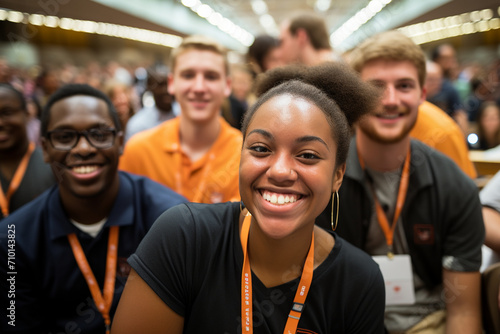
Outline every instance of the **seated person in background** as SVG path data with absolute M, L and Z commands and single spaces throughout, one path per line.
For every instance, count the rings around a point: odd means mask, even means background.
M 9 84 L 0 82 L 0 202 L 0 221 L 23 205 L 31 201 L 55 183 L 54 176 L 49 165 L 44 162 L 41 149 L 36 147 L 35 142 L 30 142 L 27 132 L 27 126 L 29 119 L 26 102 L 22 94 Z
M 471 149 L 486 150 L 496 147 L 500 144 L 500 107 L 495 101 L 484 101 L 480 105 L 476 121 L 476 133 L 478 137 L 478 141 L 475 145 L 471 145 Z
M 256 75 L 260 73 L 263 73 L 269 70 L 283 65 L 280 54 L 279 41 L 277 38 L 267 35 L 258 35 L 255 39 L 251 46 L 249 46 L 247 54 L 247 60 Z
M 216 203 L 239 199 L 238 168 L 242 139 L 241 132 L 228 124 L 221 116 L 221 107 L 223 102 L 231 93 L 228 62 L 225 48 L 204 36 L 192 36 L 184 39 L 180 46 L 173 51 L 169 79 L 169 91 L 180 105 L 181 111 L 179 116 L 156 127 L 137 134 L 128 141 L 120 161 L 120 169 L 148 177 L 173 189 L 193 202 Z
M 284 64 L 303 64 L 307 66 L 317 65 L 326 61 L 338 61 L 343 62 L 343 60 L 332 48 L 330 44 L 330 34 L 325 19 L 321 16 L 314 13 L 300 13 L 283 21 L 280 26 L 280 48 L 279 53 L 281 60 Z
M 183 197 L 165 187 L 146 178 L 117 171 L 118 161 L 122 149 L 123 139 L 120 122 L 112 103 L 105 94 L 89 86 L 76 84 L 64 86 L 48 100 L 42 116 L 42 142 L 45 160 L 50 163 L 59 183 L 0 222 L 0 263 L 1 290 L 0 303 L 2 311 L 14 306 L 14 318 L 1 319 L 1 333 L 104 333 L 113 316 L 130 268 L 126 262 L 153 223 L 160 214 L 171 207 L 186 201 Z M 9 265 L 7 259 L 14 248 L 16 256 Z M 15 296 L 7 293 L 11 283 L 15 285 Z M 7 281 L 5 277 L 11 277 L 13 281 Z M 16 242 L 12 249 L 11 240 Z
M 131 87 L 117 80 L 112 79 L 105 83 L 103 90 L 106 94 L 111 100 L 119 117 L 121 124 L 121 128 L 125 129 L 129 120 L 134 114 L 134 110 L 133 106 L 132 99 Z
M 168 70 L 165 68 L 158 68 L 148 71 L 147 83 L 147 87 L 146 89 L 152 93 L 154 101 L 154 105 L 149 107 L 145 107 L 140 110 L 129 119 L 125 132 L 125 141 L 128 141 L 134 134 L 154 127 L 167 120 L 174 118 L 176 115 L 174 114 L 173 107 L 174 97 L 168 92 Z
M 473 179 L 477 178 L 477 172 L 473 163 L 469 157 L 469 150 L 463 132 L 454 120 L 441 109 L 427 101 L 423 101 L 419 108 L 416 123 L 410 132 L 410 136 L 421 141 L 427 145 L 437 150 L 451 158 L 460 168 L 463 172 Z
M 463 131 L 464 135 L 468 133 L 468 116 L 462 103 L 461 98 L 457 90 L 453 85 L 452 82 L 445 77 L 443 77 L 443 70 L 440 65 L 432 61 L 427 61 L 427 75 L 429 76 L 427 86 L 431 88 L 427 94 L 426 99 L 443 110 L 454 119 Z
M 239 202 L 208 205 L 189 203 L 170 210 L 160 217 L 129 261 L 133 268 L 115 317 L 112 334 L 150 333 L 186 334 L 197 333 L 384 333 L 383 316 L 385 300 L 383 279 L 377 266 L 369 256 L 340 238 L 331 230 L 327 231 L 315 226 L 315 220 L 342 183 L 350 136 L 350 124 L 369 109 L 377 99 L 376 90 L 362 82 L 349 68 L 339 64 L 326 63 L 301 73 L 299 67 L 279 68 L 266 72 L 262 84 L 262 95 L 246 114 L 242 129 L 245 136 L 241 156 L 239 180 L 242 201 L 246 209 L 242 210 Z M 331 225 L 335 227 L 333 211 Z
M 222 115 L 226 121 L 239 130 L 241 130 L 241 126 L 244 114 L 248 108 L 249 103 L 253 103 L 254 96 L 251 93 L 254 78 L 249 66 L 245 64 L 233 64 L 231 67 L 231 94 L 224 102 L 222 108 Z
M 497 255 L 500 255 L 500 172 L 497 172 L 493 178 L 487 183 L 485 187 L 481 190 L 480 195 L 481 202 L 483 206 L 483 216 L 486 234 L 485 239 L 485 245 L 492 249 Z
M 380 104 L 357 122 L 356 134 L 351 143 L 343 185 L 339 190 L 341 224 L 338 229 L 339 235 L 377 258 L 387 283 L 391 283 L 389 275 L 394 273 L 394 267 L 386 268 L 383 264 L 393 265 L 400 269 L 409 268 L 398 275 L 407 277 L 404 293 L 407 298 L 403 304 L 397 302 L 399 297 L 387 301 L 385 324 L 390 333 L 413 333 L 427 329 L 433 333 L 481 334 L 480 282 L 481 248 L 484 238 L 484 228 L 477 186 L 447 157 L 416 140 L 411 140 L 410 131 L 416 122 L 419 106 L 425 99 L 425 57 L 421 48 L 399 31 L 388 31 L 367 39 L 351 53 L 350 63 L 365 81 L 373 83 L 384 90 Z M 320 226 L 328 228 L 330 224 L 329 213 L 332 208 L 331 203 L 317 221 Z M 394 295 L 388 292 L 388 298 Z

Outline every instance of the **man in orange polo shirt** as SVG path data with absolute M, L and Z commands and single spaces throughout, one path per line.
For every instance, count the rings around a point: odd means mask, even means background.
M 468 155 L 468 149 L 464 135 L 460 128 L 454 120 L 442 110 L 438 107 L 429 102 L 425 101 L 420 106 L 418 116 L 415 125 L 411 131 L 410 136 L 419 140 L 448 156 L 458 165 L 463 172 L 473 179 L 477 178 L 477 172 L 473 164 Z
M 146 176 L 171 188 L 194 202 L 211 203 L 239 200 L 238 170 L 242 140 L 241 132 L 233 128 L 221 117 L 220 110 L 224 99 L 230 95 L 230 81 L 226 51 L 217 43 L 202 36 L 192 36 L 185 39 L 178 48 L 173 51 L 169 79 L 169 92 L 174 95 L 181 108 L 181 113 L 177 118 L 167 121 L 152 129 L 141 132 L 128 141 L 120 161 L 119 169 Z

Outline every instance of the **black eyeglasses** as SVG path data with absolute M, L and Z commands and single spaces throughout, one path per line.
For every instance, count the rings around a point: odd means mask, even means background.
M 56 149 L 67 151 L 73 149 L 79 141 L 82 135 L 86 138 L 87 142 L 94 147 L 100 149 L 106 149 L 112 147 L 117 133 L 116 129 L 92 129 L 84 131 L 79 131 L 68 129 L 59 129 L 57 130 L 47 132 L 47 137 L 52 146 Z
M 9 119 L 15 116 L 19 112 L 23 110 L 24 109 L 18 108 L 2 108 L 4 109 L 0 109 L 0 119 Z

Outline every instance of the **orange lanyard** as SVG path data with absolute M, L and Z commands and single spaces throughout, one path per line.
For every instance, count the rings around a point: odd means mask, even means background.
M 206 164 L 203 168 L 204 169 L 202 178 L 197 188 L 198 190 L 193 198 L 189 199 L 187 195 L 184 192 L 182 181 L 182 177 L 181 172 L 183 168 L 182 163 L 183 154 L 180 149 L 177 153 L 177 162 L 178 168 L 175 176 L 176 178 L 176 189 L 177 193 L 181 194 L 187 198 L 192 202 L 201 202 L 205 191 L 207 186 L 207 179 L 211 171 L 211 167 L 212 163 L 215 158 L 215 154 L 213 152 L 209 154 L 208 160 Z
M 401 212 L 405 201 L 408 188 L 409 181 L 410 161 L 411 157 L 410 150 L 409 148 L 408 150 L 403 168 L 397 197 L 395 212 L 393 218 L 392 225 L 389 225 L 387 217 L 379 202 L 377 196 L 373 190 L 373 195 L 376 208 L 377 219 L 380 226 L 384 233 L 389 250 L 387 254 L 389 258 L 393 258 L 393 246 L 394 232 Z M 364 162 L 358 152 L 358 155 L 361 167 L 364 169 Z
M 30 142 L 27 151 L 21 160 L 8 187 L 7 193 L 5 195 L 0 185 L 0 205 L 2 213 L 4 218 L 9 215 L 9 206 L 10 200 L 12 196 L 18 188 L 25 174 L 30 158 L 32 154 L 35 149 L 35 144 L 32 142 Z
M 96 306 L 102 315 L 103 316 L 106 328 L 106 334 L 110 334 L 110 325 L 111 323 L 109 313 L 113 298 L 115 282 L 117 258 L 118 238 L 118 234 L 119 230 L 118 226 L 111 226 L 109 233 L 108 246 L 105 277 L 104 292 L 102 295 L 94 275 L 91 269 L 77 237 L 74 233 L 67 236 L 73 252 L 74 256 L 81 271 L 85 278 Z
M 242 272 L 241 303 L 242 333 L 253 333 L 253 309 L 251 271 L 247 249 L 248 243 L 248 239 L 251 221 L 251 215 L 247 215 L 244 220 L 242 227 L 241 237 L 240 235 L 244 256 L 244 260 Z M 305 261 L 303 270 L 298 288 L 294 299 L 294 303 L 288 317 L 284 331 L 285 334 L 295 334 L 297 329 L 298 325 L 311 284 L 313 276 L 314 264 L 314 234 L 313 232 L 310 248 Z

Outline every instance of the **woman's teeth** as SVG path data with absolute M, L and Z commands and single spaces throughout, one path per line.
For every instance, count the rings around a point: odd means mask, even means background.
M 280 204 L 293 203 L 297 201 L 297 196 L 295 195 L 291 195 L 275 194 L 263 193 L 263 198 L 267 201 L 273 204 Z

